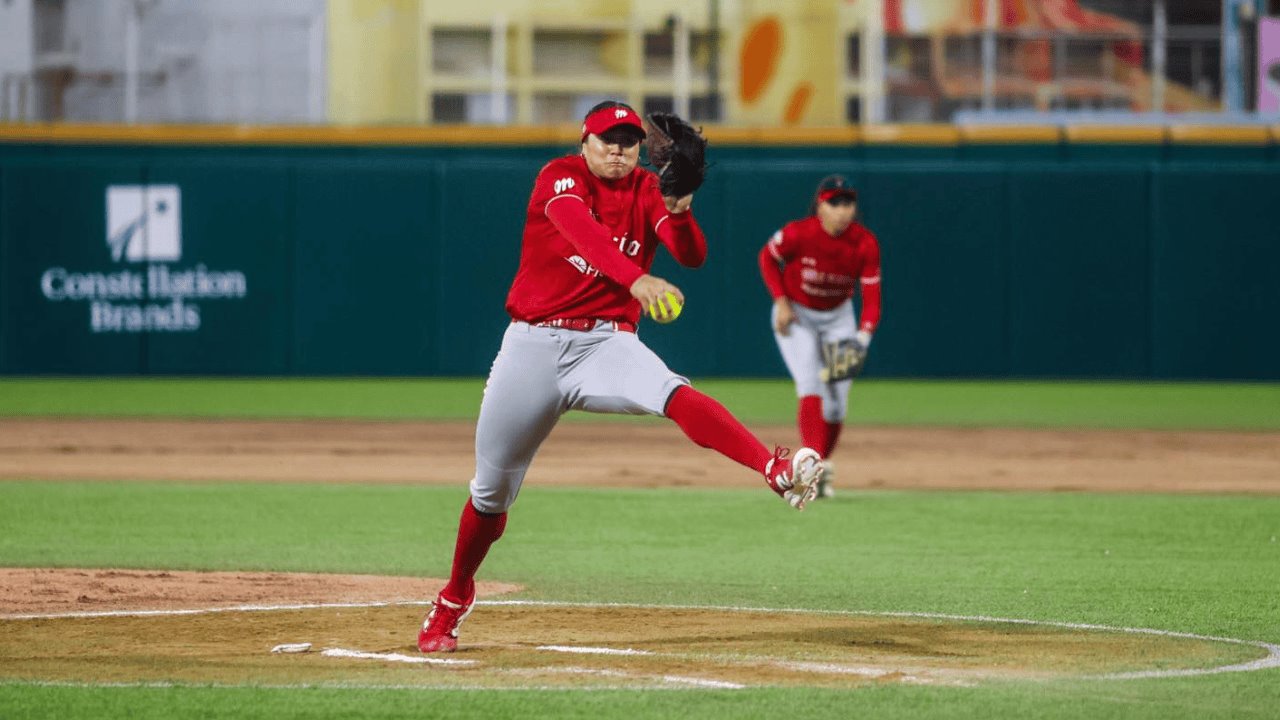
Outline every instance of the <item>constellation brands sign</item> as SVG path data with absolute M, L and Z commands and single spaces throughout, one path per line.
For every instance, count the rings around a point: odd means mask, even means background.
M 246 274 L 239 270 L 214 270 L 201 263 L 183 264 L 181 192 L 177 185 L 112 185 L 106 189 L 106 247 L 111 262 L 104 267 L 84 268 L 48 267 L 40 277 L 41 292 L 48 302 L 83 302 L 87 305 L 89 330 L 94 333 L 194 332 L 200 329 L 203 312 L 209 301 L 239 301 L 248 295 Z

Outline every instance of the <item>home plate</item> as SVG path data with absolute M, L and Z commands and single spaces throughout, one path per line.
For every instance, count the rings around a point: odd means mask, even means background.
M 416 664 L 448 665 L 457 666 L 465 666 L 478 664 L 478 661 L 470 660 L 461 660 L 408 656 L 396 653 L 378 653 L 336 648 L 322 650 L 321 656 L 342 658 L 378 660 Z

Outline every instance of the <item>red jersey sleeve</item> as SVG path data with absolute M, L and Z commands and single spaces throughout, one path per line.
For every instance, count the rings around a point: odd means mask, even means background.
M 798 244 L 792 227 L 793 223 L 789 223 L 774 233 L 766 245 L 766 249 L 773 257 L 777 263 L 784 264 L 794 259 Z
M 705 236 L 690 210 L 680 213 L 663 215 L 655 226 L 655 232 L 659 239 L 678 262 L 685 267 L 698 268 L 705 262 L 707 251 Z
M 859 329 L 871 333 L 875 332 L 881 317 L 881 270 L 880 253 L 878 242 L 873 234 L 867 231 L 866 252 L 860 278 L 862 300 L 860 316 Z
M 552 166 L 546 167 L 536 180 L 533 202 L 542 204 L 544 213 L 554 226 L 573 246 L 585 260 L 607 277 L 628 288 L 645 272 L 619 253 L 609 230 L 593 218 L 587 206 L 588 180 L 572 168 L 561 165 L 552 170 Z
M 691 208 L 685 212 L 676 214 L 670 213 L 667 209 L 658 187 L 657 177 L 651 173 L 646 173 L 647 177 L 642 185 L 646 204 L 646 217 L 649 227 L 678 263 L 686 267 L 695 268 L 699 267 L 705 262 L 707 251 L 705 236 L 693 215 Z
M 785 294 L 782 266 L 784 261 L 778 248 L 784 245 L 783 230 L 778 230 L 765 245 L 758 254 L 758 263 L 763 281 L 771 297 L 775 300 Z
M 565 201 L 587 204 L 590 191 L 590 186 L 585 167 L 560 159 L 544 166 L 535 180 L 531 202 L 541 205 L 544 213 L 555 203 Z

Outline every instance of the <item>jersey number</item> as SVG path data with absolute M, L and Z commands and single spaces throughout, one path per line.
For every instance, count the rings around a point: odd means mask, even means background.
M 640 249 L 640 243 L 635 240 L 629 240 L 624 236 L 620 238 L 615 237 L 614 239 L 619 245 L 621 251 L 629 257 L 635 257 L 638 253 Z

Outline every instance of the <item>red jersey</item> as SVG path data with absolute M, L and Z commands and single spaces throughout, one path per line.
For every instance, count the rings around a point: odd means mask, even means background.
M 630 286 L 651 268 L 659 242 L 665 245 L 680 264 L 696 268 L 706 257 L 705 239 L 690 211 L 670 215 L 658 188 L 657 176 L 639 167 L 619 180 L 606 181 L 591 173 L 583 156 L 573 155 L 555 159 L 543 167 L 536 179 L 527 208 L 520 264 L 507 298 L 506 309 L 514 319 L 534 323 L 551 319 L 592 318 L 637 323 L 640 313 L 639 303 L 629 293 Z
M 765 283 L 774 299 L 783 295 L 806 307 L 819 310 L 831 309 L 851 298 L 860 282 L 863 293 L 859 328 L 873 333 L 880 318 L 880 253 L 877 239 L 866 227 L 855 221 L 840 235 L 834 237 L 825 232 L 816 214 L 787 224 L 773 235 L 760 254 L 760 266 Z

